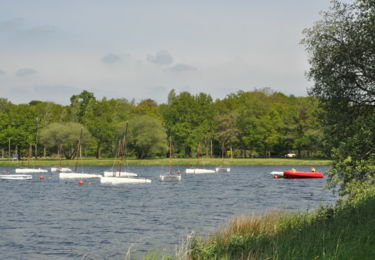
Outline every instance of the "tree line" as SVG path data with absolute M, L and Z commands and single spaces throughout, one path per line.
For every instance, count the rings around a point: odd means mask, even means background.
M 229 95 L 222 99 L 213 100 L 210 95 L 203 93 L 193 95 L 188 92 L 177 93 L 171 89 L 166 103 L 160 104 L 149 98 L 138 102 L 123 99 L 97 99 L 92 92 L 84 91 L 71 97 L 69 106 L 35 100 L 25 104 L 13 104 L 5 98 L 0 98 L 0 147 L 3 158 L 15 153 L 26 157 L 31 149 L 36 156 L 63 156 L 68 159 L 73 159 L 75 145 L 82 130 L 82 151 L 84 156 L 94 156 L 98 158 L 113 157 L 116 153 L 117 143 L 124 134 L 126 121 L 129 127 L 126 135 L 128 155 L 140 158 L 168 157 L 168 139 L 172 139 L 173 153 L 175 157 L 194 157 L 198 156 L 246 158 L 253 157 L 281 157 L 288 153 L 294 153 L 299 157 L 329 157 L 329 150 L 324 139 L 322 126 L 319 120 L 320 105 L 318 98 L 288 96 L 270 89 L 262 89 L 248 92 L 240 91 Z

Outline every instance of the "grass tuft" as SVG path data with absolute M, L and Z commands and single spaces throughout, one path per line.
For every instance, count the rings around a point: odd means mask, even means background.
M 339 203 L 335 207 L 331 206 L 322 207 L 312 214 L 304 213 L 286 214 L 279 212 L 273 212 L 260 217 L 250 216 L 241 216 L 233 218 L 216 233 L 204 239 L 195 236 L 190 246 L 188 259 L 311 259 L 375 259 L 375 189 L 370 189 L 363 194 Z

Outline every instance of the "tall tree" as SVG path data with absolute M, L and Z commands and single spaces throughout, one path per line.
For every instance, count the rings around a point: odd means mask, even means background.
M 164 156 L 167 151 L 167 139 L 165 130 L 160 121 L 154 118 L 147 116 L 140 116 L 129 120 L 129 129 L 127 138 L 129 144 L 129 148 L 133 149 L 137 157 L 141 159 L 148 158 L 156 156 Z
M 63 123 L 53 123 L 41 130 L 40 135 L 40 142 L 47 147 L 55 149 L 58 153 L 63 153 L 66 159 L 72 159 L 76 157 L 80 155 L 75 154 L 75 150 L 77 141 L 81 138 L 80 143 L 84 145 L 88 143 L 91 136 L 87 129 L 82 125 L 78 123 L 70 122 Z
M 359 183 L 366 184 L 374 182 L 375 170 L 368 166 L 374 163 L 375 157 L 375 42 L 375 0 L 361 0 L 348 4 L 334 0 L 329 10 L 323 13 L 322 19 L 312 27 L 305 30 L 305 37 L 303 41 L 310 56 L 309 62 L 311 66 L 308 75 L 315 82 L 314 87 L 310 90 L 310 94 L 320 98 L 326 110 L 324 116 L 328 138 L 331 142 L 334 154 L 334 164 L 330 174 L 331 186 L 340 185 L 343 194 L 348 193 Z

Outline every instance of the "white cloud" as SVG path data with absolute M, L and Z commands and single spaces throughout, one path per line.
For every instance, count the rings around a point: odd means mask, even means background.
M 173 58 L 167 51 L 163 51 L 163 50 L 158 52 L 154 55 L 148 55 L 147 58 L 148 61 L 155 64 L 165 65 L 169 65 L 170 64 L 173 62 Z
M 37 73 L 37 71 L 31 68 L 21 68 L 16 71 L 16 76 L 19 77 L 24 77 L 31 76 Z
M 102 57 L 101 61 L 104 63 L 108 64 L 112 64 L 117 63 L 121 61 L 121 57 L 118 55 L 111 53 L 108 54 L 103 57 Z

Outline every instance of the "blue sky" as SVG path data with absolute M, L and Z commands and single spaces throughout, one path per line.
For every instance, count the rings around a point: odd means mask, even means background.
M 328 9 L 330 0 L 270 0 L 266 1 L 216 0 L 187 1 L 173 0 L 133 1 L 125 0 L 1 0 L 0 5 L 0 97 L 7 98 L 15 103 L 25 103 L 35 99 L 67 104 L 71 95 L 79 93 L 84 89 L 94 92 L 96 97 L 122 98 L 140 100 L 151 97 L 160 103 L 165 102 L 170 90 L 208 93 L 214 98 L 222 98 L 239 90 L 250 91 L 256 88 L 271 88 L 289 95 L 303 96 L 313 83 L 306 80 L 305 73 L 308 69 L 307 55 L 300 41 L 303 37 L 302 30 L 313 25 L 319 18 L 319 11 Z

